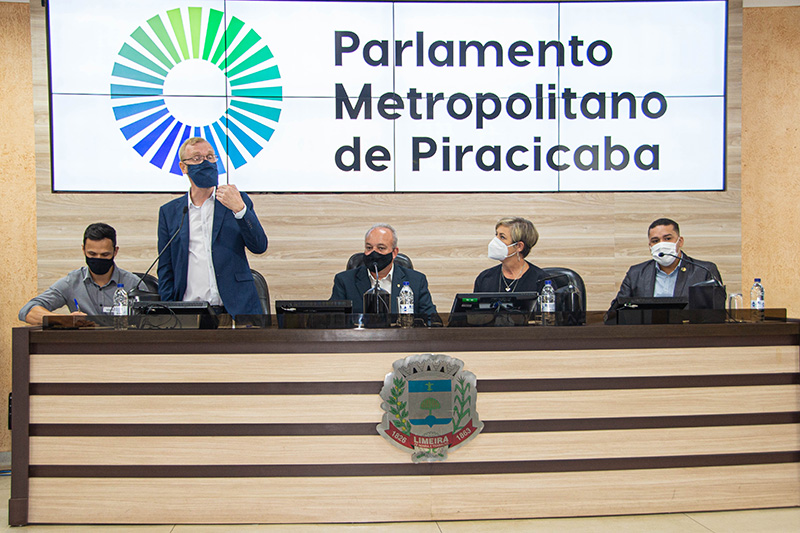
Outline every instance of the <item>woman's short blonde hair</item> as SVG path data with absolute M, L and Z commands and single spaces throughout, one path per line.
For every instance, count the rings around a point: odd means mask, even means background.
M 521 253 L 522 257 L 527 257 L 531 249 L 535 246 L 538 241 L 539 235 L 534 225 L 531 221 L 521 217 L 506 217 L 499 220 L 496 224 L 495 229 L 504 226 L 509 228 L 510 232 L 510 236 L 513 242 L 522 242 L 525 246 Z

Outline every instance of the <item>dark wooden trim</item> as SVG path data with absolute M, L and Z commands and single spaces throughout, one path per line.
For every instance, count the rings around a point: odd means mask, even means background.
M 62 437 L 101 436 L 118 437 L 141 436 L 272 436 L 363 435 L 377 435 L 376 423 L 313 424 L 31 424 L 30 429 L 31 436 L 44 437 Z M 646 429 L 795 424 L 800 424 L 800 412 L 777 412 L 773 413 L 758 413 L 711 415 L 694 415 L 655 417 L 507 420 L 502 421 L 484 420 L 483 433 L 578 431 Z
M 497 433 L 573 431 L 617 430 L 673 428 L 768 425 L 800 424 L 800 412 L 777 412 L 775 413 L 754 413 L 703 415 L 683 415 L 656 417 L 561 419 L 484 421 L 484 432 Z
M 617 377 L 599 378 L 566 378 L 503 380 L 478 380 L 478 392 L 519 392 L 597 390 L 615 390 L 714 387 L 766 386 L 800 384 L 800 373 L 778 373 L 770 374 L 693 375 Z
M 261 465 L 127 465 L 117 466 L 95 465 L 35 465 L 30 467 L 31 477 L 110 478 L 172 478 L 291 477 L 349 477 L 372 476 L 379 471 L 381 476 L 514 474 L 653 469 L 710 467 L 744 465 L 794 463 L 800 462 L 800 451 L 779 452 L 677 456 L 527 461 L 505 461 L 465 463 L 451 462 L 416 464 L 399 464 L 367 464 Z
M 274 383 L 252 382 L 202 383 L 198 382 L 190 383 L 35 383 L 31 385 L 31 395 L 107 395 L 111 396 L 120 395 L 269 395 L 339 395 L 343 394 L 378 395 L 384 382 L 366 382 L 284 382 Z
M 300 383 L 286 382 L 264 383 L 257 382 L 199 383 L 33 383 L 30 388 L 30 395 L 235 395 L 339 395 L 380 394 L 383 382 L 352 382 L 304 382 Z M 590 390 L 605 390 L 753 386 L 800 385 L 800 373 L 779 373 L 775 374 L 747 374 L 692 376 L 646 376 L 603 378 L 575 378 L 478 380 L 478 390 L 483 393 Z
M 444 353 L 462 351 L 509 351 L 627 349 L 739 346 L 800 345 L 800 324 L 794 321 L 734 324 L 690 324 L 627 326 L 590 325 L 579 327 L 433 328 L 351 330 L 289 330 L 271 329 L 179 330 L 165 331 L 143 330 L 118 331 L 98 330 L 51 330 L 31 329 L 31 353 L 202 353 L 372 353 L 391 352 Z
M 31 328 L 14 328 L 12 332 L 12 392 L 13 398 L 12 421 L 12 464 L 11 491 L 9 503 L 9 525 L 16 526 L 26 525 L 28 521 L 29 475 L 28 468 L 30 455 L 29 438 L 30 401 L 29 397 L 30 369 L 29 347 Z
M 24 526 L 28 524 L 28 509 L 29 505 L 28 498 L 12 498 L 9 499 L 9 526 Z

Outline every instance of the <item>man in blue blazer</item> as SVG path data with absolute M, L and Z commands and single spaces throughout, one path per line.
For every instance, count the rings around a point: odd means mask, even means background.
M 630 267 L 622 283 L 616 298 L 612 301 L 609 312 L 619 309 L 618 300 L 622 297 L 679 297 L 688 298 L 689 287 L 694 284 L 715 279 L 722 285 L 721 277 L 717 267 L 713 262 L 703 261 L 691 258 L 682 251 L 684 239 L 680 236 L 678 223 L 668 218 L 661 218 L 654 221 L 648 229 L 648 237 L 651 255 L 653 259 Z
M 180 168 L 190 181 L 190 192 L 161 206 L 159 213 L 158 234 L 158 249 L 164 251 L 159 260 L 158 273 L 160 298 L 166 301 L 207 301 L 234 316 L 242 314 L 262 314 L 261 306 L 245 252 L 245 248 L 258 255 L 267 250 L 267 237 L 254 211 L 252 202 L 246 194 L 238 191 L 235 185 L 218 185 L 217 156 L 212 146 L 205 139 L 194 137 L 186 140 L 179 150 Z
M 379 283 L 383 289 L 390 293 L 391 313 L 398 313 L 397 298 L 404 281 L 408 281 L 414 294 L 415 314 L 436 315 L 436 308 L 432 301 L 426 277 L 423 273 L 394 263 L 394 259 L 399 252 L 396 231 L 389 224 L 378 224 L 369 229 L 365 236 L 365 263 L 353 269 L 336 274 L 331 299 L 339 300 L 341 299 L 352 300 L 354 313 L 363 313 L 363 294 L 375 284 L 373 269 L 377 268 Z

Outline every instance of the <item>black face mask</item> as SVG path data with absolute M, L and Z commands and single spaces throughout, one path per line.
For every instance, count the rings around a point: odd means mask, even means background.
M 393 259 L 392 251 L 386 254 L 381 254 L 374 249 L 370 254 L 365 254 L 364 259 L 364 263 L 370 272 L 374 272 L 376 267 L 378 271 L 381 271 L 392 263 Z
M 111 269 L 114 264 L 114 259 L 93 258 L 87 256 L 85 259 L 87 265 L 91 272 L 97 275 L 104 275 Z

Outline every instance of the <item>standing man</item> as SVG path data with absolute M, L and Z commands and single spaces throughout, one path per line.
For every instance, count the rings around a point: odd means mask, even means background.
M 87 227 L 83 236 L 82 251 L 87 265 L 77 269 L 57 281 L 43 293 L 30 300 L 19 312 L 19 319 L 33 325 L 41 325 L 44 316 L 58 315 L 52 311 L 65 306 L 74 315 L 93 315 L 110 314 L 113 303 L 113 296 L 118 283 L 122 283 L 127 291 L 133 289 L 140 280 L 137 276 L 116 266 L 114 261 L 120 247 L 116 246 L 116 232 L 114 228 L 104 223 L 94 223 Z
M 609 312 L 619 308 L 618 300 L 622 297 L 681 297 L 688 298 L 689 287 L 697 283 L 715 279 L 721 283 L 721 277 L 716 265 L 711 262 L 697 260 L 690 257 L 682 251 L 684 240 L 680 235 L 678 223 L 668 218 L 660 218 L 651 223 L 648 230 L 648 241 L 653 259 L 630 267 L 623 281 L 616 298 L 612 301 Z
M 247 194 L 239 192 L 235 185 L 218 185 L 217 153 L 204 138 L 194 137 L 186 140 L 179 149 L 180 168 L 190 181 L 190 191 L 185 195 L 167 203 L 160 208 L 158 228 L 158 249 L 163 252 L 158 265 L 159 291 L 162 301 L 208 301 L 219 312 L 226 312 L 232 315 L 263 313 L 244 248 L 258 255 L 267 250 L 267 237 L 254 211 L 252 202 Z M 174 234 L 174 241 L 164 250 Z
M 399 252 L 396 230 L 387 224 L 376 224 L 365 234 L 364 264 L 353 269 L 336 274 L 331 299 L 336 300 L 352 300 L 354 313 L 363 313 L 363 294 L 375 284 L 375 272 L 377 268 L 379 285 L 391 295 L 391 313 L 398 314 L 397 298 L 404 281 L 408 281 L 414 294 L 415 314 L 435 315 L 436 310 L 429 291 L 426 277 L 423 273 L 394 264 L 394 259 Z

